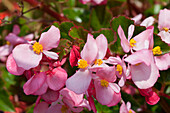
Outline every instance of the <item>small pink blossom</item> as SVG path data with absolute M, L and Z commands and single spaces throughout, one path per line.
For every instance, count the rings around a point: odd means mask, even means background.
M 86 4 L 90 2 L 94 5 L 102 5 L 107 4 L 107 0 L 81 0 L 79 1 L 83 4 Z
M 122 101 L 122 106 L 121 104 L 119 113 L 134 113 L 136 112 L 132 110 L 131 107 L 131 103 L 129 102 L 127 102 L 126 106 L 124 101 Z

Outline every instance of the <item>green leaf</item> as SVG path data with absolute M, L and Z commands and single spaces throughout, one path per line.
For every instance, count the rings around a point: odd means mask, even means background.
M 108 28 L 110 25 L 110 23 L 109 23 L 112 17 L 112 15 L 106 7 L 105 5 L 100 5 L 102 6 L 96 6 L 92 9 L 90 22 L 91 26 L 93 29 L 94 30 L 96 31 L 102 28 Z
M 14 112 L 15 111 L 13 106 L 9 99 L 9 96 L 5 90 L 0 90 L 0 110 L 5 111 Z
M 161 39 L 158 35 L 154 34 L 154 47 L 159 46 L 160 46 L 162 53 L 163 54 L 165 54 L 170 52 L 170 46 L 167 45 L 169 44 L 167 44 L 161 40 Z

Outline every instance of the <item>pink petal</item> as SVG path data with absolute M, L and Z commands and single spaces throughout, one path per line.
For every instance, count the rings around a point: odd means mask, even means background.
M 77 106 L 75 107 L 84 107 L 87 108 L 90 112 L 91 110 L 91 108 L 88 101 L 86 99 L 82 99 L 84 100 Z
M 131 70 L 132 79 L 136 86 L 141 89 L 145 89 L 149 88 L 153 86 L 157 80 L 159 76 L 159 71 L 156 66 L 153 60 L 152 59 L 151 65 L 147 66 L 146 64 L 142 63 L 136 66 L 137 65 L 132 65 Z
M 0 49 L 0 57 L 6 56 L 10 54 L 12 52 L 13 46 L 11 45 L 6 45 L 8 44 L 1 46 Z
M 121 58 L 119 56 L 115 57 L 110 56 L 107 60 L 104 61 L 107 63 L 117 65 L 117 64 L 121 64 L 122 62 Z
M 145 50 L 141 50 L 134 53 L 130 55 L 126 58 L 123 60 L 133 65 L 144 62 L 146 65 L 150 65 L 150 64 L 152 60 L 152 56 L 153 58 L 152 52 L 149 50 L 147 50 L 143 49 Z
M 46 113 L 46 112 L 48 108 L 48 106 L 49 104 L 45 102 L 42 102 L 38 104 L 34 109 L 34 113 Z
M 168 53 L 169 54 L 165 54 L 161 56 L 156 56 L 154 57 L 156 65 L 157 66 L 159 70 L 167 70 L 170 66 L 170 59 L 169 61 L 170 57 L 170 54 Z
M 87 4 L 85 3 L 92 1 L 90 0 L 79 0 L 82 4 Z
M 95 89 L 96 93 L 96 98 L 100 104 L 101 103 L 102 105 L 106 105 L 110 103 L 111 103 L 111 101 L 113 98 L 114 92 L 112 88 L 110 86 L 106 87 L 101 86 L 101 84 L 100 79 L 95 79 L 97 80 L 94 80 Z
M 34 38 L 34 34 L 29 34 L 23 37 L 23 38 L 28 41 L 30 41 Z
M 60 40 L 60 33 L 59 29 L 52 25 L 50 29 L 46 32 L 42 33 L 40 38 L 39 43 L 42 44 L 44 50 L 49 50 L 53 48 L 57 48 Z
M 133 35 L 135 27 L 134 25 L 130 25 L 128 29 L 128 41 L 130 41 L 130 40 Z
M 57 60 L 59 56 L 58 55 L 57 53 L 50 51 L 43 50 L 43 52 L 46 56 L 51 58 L 55 60 Z
M 42 59 L 42 55 L 41 53 L 39 54 L 34 53 L 34 51 L 32 49 L 31 45 L 27 44 L 21 44 L 17 46 L 13 49 L 13 57 L 16 62 L 16 65 L 17 63 L 18 67 L 21 67 L 25 69 L 26 70 L 30 70 L 28 69 L 33 68 L 39 65 L 40 60 Z
M 77 63 L 80 58 L 80 51 L 79 53 L 80 48 L 77 46 L 73 45 L 73 48 L 71 49 L 70 54 L 69 61 L 71 66 L 74 67 L 72 66 L 77 66 Z
M 89 71 L 87 70 L 82 71 L 78 70 L 74 75 L 67 79 L 66 83 L 66 87 L 71 90 L 78 94 L 86 93 L 84 92 L 87 91 L 88 88 L 90 84 L 91 80 L 91 75 Z
M 142 32 L 133 38 L 136 42 L 135 45 L 137 45 L 132 48 L 137 51 L 140 50 L 144 49 L 148 49 L 150 47 L 149 43 L 150 44 L 151 39 L 153 39 L 153 33 L 154 27 L 151 28 L 153 29 L 148 29 Z
M 143 21 L 140 25 L 143 26 L 148 27 L 152 25 L 153 25 L 153 24 L 155 20 L 151 15 L 150 17 L 148 17 L 144 20 Z
M 129 43 L 128 40 L 127 40 L 123 30 L 121 26 L 119 24 L 118 33 L 118 34 L 121 40 L 121 45 L 124 51 L 124 52 L 128 53 L 130 49 L 131 48 Z
M 59 67 L 54 69 L 51 71 L 53 72 L 48 75 L 47 76 L 47 83 L 50 89 L 55 90 L 55 91 L 58 90 L 64 86 L 67 79 L 67 74 L 65 70 L 63 68 Z
M 97 113 L 97 110 L 95 106 L 94 100 L 92 96 L 87 97 L 88 100 L 91 108 L 94 113 Z
M 134 17 L 130 19 L 134 20 L 135 25 L 136 24 L 139 24 L 141 19 L 142 19 L 142 14 L 139 14 Z
M 120 109 L 119 113 L 129 113 L 129 112 L 125 103 L 124 102 L 123 100 L 121 107 L 120 105 Z
M 151 96 L 146 96 L 145 99 L 148 104 L 153 105 L 157 104 L 160 99 L 160 98 L 154 91 Z
M 120 101 L 121 99 L 121 93 L 120 92 L 118 93 L 114 93 L 113 98 L 111 102 L 111 104 L 110 102 L 107 106 L 109 107 L 117 105 Z
M 120 91 L 120 87 L 115 83 L 109 83 L 110 87 L 115 91 L 113 92 L 119 93 Z
M 44 83 L 46 79 L 46 74 L 43 72 L 40 73 L 35 75 L 34 75 L 25 83 L 23 87 L 25 95 L 26 94 L 27 95 L 35 93 L 39 88 L 41 88 Z
M 94 0 L 92 1 L 96 3 L 94 4 L 100 4 L 105 0 Z
M 58 104 L 57 104 L 55 105 L 51 105 L 48 109 L 46 113 L 64 113 L 61 111 L 62 105 Z
M 18 25 L 14 25 L 13 30 L 12 32 L 17 35 L 20 33 L 20 27 Z
M 45 92 L 46 94 L 46 92 L 48 88 L 48 86 L 46 82 L 44 82 L 42 86 L 35 92 L 34 91 L 33 95 L 43 95 Z
M 22 75 L 25 70 L 25 69 L 22 68 L 17 66 L 15 61 L 12 56 L 12 55 L 11 53 L 8 57 L 6 64 L 6 69 L 7 67 L 8 72 L 14 75 Z
M 100 69 L 98 69 L 97 73 L 96 71 L 96 76 L 98 76 L 102 79 L 104 79 L 110 82 L 112 82 L 116 81 L 115 68 L 114 66 L 110 67 L 104 67 Z
M 164 10 L 160 10 L 158 20 L 158 26 L 159 30 L 163 30 L 161 29 L 165 27 L 170 28 L 170 10 L 166 9 L 162 9 Z
M 129 102 L 128 101 L 126 105 L 128 110 L 129 111 L 131 107 L 131 103 Z
M 122 76 L 118 83 L 120 87 L 123 87 L 126 81 L 126 77 L 124 76 Z
M 59 91 L 55 91 L 48 89 L 46 93 L 41 96 L 46 102 L 50 103 L 56 101 L 57 101 L 57 100 L 59 97 Z
M 168 44 L 170 44 L 170 40 L 169 36 L 170 38 L 170 33 L 165 31 L 160 31 L 158 35 L 161 37 L 162 41 L 163 41 Z
M 26 40 L 22 39 L 24 38 L 19 37 L 15 34 L 13 33 L 8 34 L 5 38 L 5 40 L 9 41 L 12 45 L 23 44 L 21 43 L 26 43 Z
M 105 56 L 107 51 L 108 45 L 108 43 L 106 37 L 102 34 L 100 34 L 96 39 L 97 46 L 98 48 L 98 52 L 97 59 L 103 59 Z
M 96 58 L 98 50 L 96 41 L 91 34 L 88 34 L 87 41 L 82 51 L 81 50 L 81 55 L 82 59 L 86 60 L 88 64 L 91 64 L 93 60 L 94 61 Z

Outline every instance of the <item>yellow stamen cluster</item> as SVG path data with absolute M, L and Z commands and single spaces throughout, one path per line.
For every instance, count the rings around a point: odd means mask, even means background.
M 43 47 L 40 43 L 39 45 L 39 42 L 35 42 L 33 46 L 32 47 L 34 52 L 38 54 L 41 54 L 39 53 L 43 52 Z
M 130 42 L 130 46 L 132 47 L 136 46 L 135 43 L 137 42 L 133 39 L 131 39 Z
M 118 64 L 117 66 L 117 70 L 115 70 L 119 72 L 119 75 L 121 75 L 123 70 L 122 66 Z
M 129 110 L 129 113 L 133 113 L 132 110 Z
M 8 41 L 5 43 L 8 45 L 12 44 Z
M 154 55 L 158 55 L 162 54 L 162 52 L 160 46 L 156 46 L 156 47 L 152 49 Z
M 108 87 L 109 83 L 109 82 L 105 80 L 101 80 L 100 83 L 101 81 L 101 86 L 104 87 Z
M 169 30 L 169 28 L 165 27 L 162 29 L 165 30 L 167 33 Z
M 67 108 L 68 110 L 67 106 L 63 105 L 62 104 L 61 112 L 63 113 L 67 113 Z
M 96 64 L 100 65 L 104 62 L 100 59 L 96 59 L 94 62 L 95 65 L 98 65 Z
M 88 65 L 86 60 L 82 59 L 78 61 L 78 68 L 85 69 Z

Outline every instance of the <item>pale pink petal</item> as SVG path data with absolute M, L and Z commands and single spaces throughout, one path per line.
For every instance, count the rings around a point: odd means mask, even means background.
M 117 64 L 121 64 L 122 62 L 121 58 L 119 56 L 115 57 L 110 56 L 107 60 L 104 61 L 107 63 L 117 65 Z
M 45 93 L 46 93 L 46 92 L 48 88 L 48 86 L 46 82 L 44 82 L 42 86 L 36 91 L 31 95 L 41 95 Z
M 55 91 L 48 89 L 46 93 L 41 96 L 46 102 L 50 103 L 56 101 L 57 101 L 57 100 L 59 97 L 59 91 Z
M 86 93 L 85 92 L 85 90 L 86 92 L 90 84 L 91 80 L 91 73 L 87 70 L 82 71 L 78 70 L 74 75 L 67 79 L 66 83 L 66 87 L 71 90 L 78 94 Z
M 134 25 L 130 25 L 128 29 L 128 41 L 130 41 L 130 40 L 133 35 L 135 27 Z
M 153 60 L 152 59 L 151 65 L 147 66 L 146 64 L 142 63 L 138 65 L 132 65 L 131 70 L 132 79 L 136 86 L 141 89 L 145 89 L 149 88 L 153 86 L 157 80 L 159 76 L 159 71 Z
M 146 65 L 150 65 L 150 64 L 152 60 L 152 56 L 153 58 L 152 52 L 149 50 L 142 50 L 138 51 L 130 55 L 126 58 L 123 60 L 133 65 L 144 62 Z
M 9 41 L 12 45 L 23 44 L 21 43 L 26 43 L 26 40 L 22 39 L 24 38 L 19 37 L 15 34 L 13 33 L 9 33 L 5 38 L 5 40 Z
M 170 28 L 170 10 L 166 9 L 162 9 L 164 10 L 160 10 L 158 20 L 158 26 L 159 30 L 163 30 L 161 29 L 165 27 Z
M 43 50 L 43 52 L 46 56 L 51 58 L 55 60 L 57 60 L 59 56 L 58 55 L 57 53 L 50 51 Z
M 103 67 L 100 69 L 98 69 L 97 73 L 96 71 L 96 76 L 98 76 L 102 79 L 104 79 L 110 82 L 112 82 L 116 81 L 115 68 L 114 66 L 110 67 Z
M 64 86 L 67 79 L 67 74 L 65 70 L 63 68 L 59 67 L 54 69 L 53 69 L 51 73 L 48 75 L 47 76 L 47 83 L 50 89 L 55 90 L 55 91 L 58 90 Z
M 148 27 L 152 25 L 153 25 L 153 24 L 155 20 L 151 15 L 149 18 L 148 16 L 145 20 L 144 19 L 140 25 L 143 26 Z
M 88 101 L 86 99 L 82 99 L 84 100 L 77 106 L 75 107 L 84 107 L 87 108 L 90 112 L 91 110 L 91 108 Z
M 137 45 L 132 48 L 137 51 L 140 50 L 144 49 L 148 49 L 150 45 L 149 46 L 150 42 L 150 41 L 153 37 L 153 33 L 154 27 L 151 28 L 153 29 L 148 29 L 144 31 L 137 35 L 133 38 L 136 42 L 135 45 Z
M 120 92 L 118 93 L 114 93 L 113 98 L 111 101 L 112 102 L 107 105 L 109 107 L 117 105 L 120 101 L 121 99 L 121 93 Z
M 120 87 L 123 87 L 126 81 L 126 77 L 124 76 L 122 76 L 118 83 Z
M 142 14 L 139 14 L 134 17 L 130 19 L 134 20 L 135 25 L 136 24 L 139 24 L 141 19 L 142 19 Z
M 161 37 L 162 41 L 163 41 L 168 44 L 170 44 L 170 40 L 169 36 L 170 38 L 170 33 L 165 31 L 160 31 L 158 35 Z
M 131 48 L 129 43 L 128 40 L 127 40 L 123 30 L 121 26 L 119 24 L 118 33 L 118 34 L 121 40 L 121 45 L 124 51 L 124 52 L 128 53 L 130 49 Z
M 46 112 L 48 108 L 48 106 L 49 104 L 45 102 L 43 102 L 39 103 L 34 109 L 34 112 L 32 113 L 46 113 Z
M 96 80 L 98 79 L 94 80 L 95 89 L 96 93 L 96 98 L 100 104 L 101 102 L 102 105 L 106 105 L 110 103 L 111 103 L 111 101 L 114 97 L 113 98 L 114 92 L 114 91 L 110 86 L 106 87 L 101 86 L 101 84 L 100 79 Z
M 96 41 L 93 37 L 93 35 L 89 34 L 88 33 L 87 41 L 82 51 L 81 50 L 81 55 L 82 59 L 86 60 L 88 64 L 91 64 L 93 60 L 94 61 L 96 59 L 98 50 Z
M 21 67 L 25 69 L 26 70 L 30 70 L 28 69 L 33 68 L 39 65 L 39 63 L 42 58 L 42 53 L 38 54 L 34 53 L 34 51 L 32 49 L 31 45 L 27 44 L 21 44 L 17 46 L 13 49 L 12 55 L 13 53 L 13 57 L 16 62 L 16 65 L 17 63 L 18 67 Z
M 49 50 L 53 48 L 57 48 L 60 40 L 60 30 L 59 29 L 52 25 L 48 31 L 43 33 L 42 33 L 40 38 L 39 43 L 42 44 L 43 48 L 43 50 Z
M 22 75 L 25 70 L 25 69 L 22 68 L 17 66 L 15 61 L 12 56 L 12 55 L 11 53 L 8 57 L 6 64 L 6 69 L 7 67 L 8 72 L 14 75 Z
M 35 93 L 39 88 L 41 88 L 44 83 L 46 79 L 46 74 L 43 72 L 40 73 L 35 75 L 34 75 L 25 83 L 23 87 L 25 95 L 26 94 L 27 95 Z
M 126 105 L 123 100 L 121 107 L 120 105 L 120 109 L 119 113 L 129 113 L 129 110 L 128 110 Z
M 66 88 L 63 88 L 60 92 L 60 94 L 68 100 L 71 100 L 74 104 L 74 106 L 76 106 L 80 104 L 83 100 L 83 94 L 77 94 L 70 90 Z
M 64 113 L 61 111 L 62 105 L 58 104 L 57 104 L 55 105 L 51 105 L 48 109 L 46 113 Z M 67 112 L 66 111 L 66 113 L 67 113 Z
M 113 92 L 119 93 L 120 91 L 120 87 L 115 83 L 109 83 L 110 87 L 115 91 Z
M 100 35 L 96 38 L 97 48 L 98 46 L 98 52 L 97 59 L 103 59 L 105 56 L 107 51 L 108 45 L 108 43 L 106 37 L 102 34 Z
M 20 33 L 20 27 L 18 25 L 14 25 L 13 27 L 13 31 L 12 32 L 17 35 Z
M 34 38 L 34 34 L 29 34 L 23 37 L 23 38 L 28 41 L 30 41 Z
M 13 46 L 11 45 L 6 45 L 8 44 L 1 46 L 0 49 L 0 57 L 6 56 L 10 54 L 12 52 Z
M 168 53 L 169 54 L 165 54 L 161 56 L 156 56 L 154 57 L 156 65 L 157 66 L 159 70 L 167 70 L 170 66 L 170 54 Z
M 100 4 L 105 0 L 93 0 L 93 2 L 95 2 L 96 4 Z

